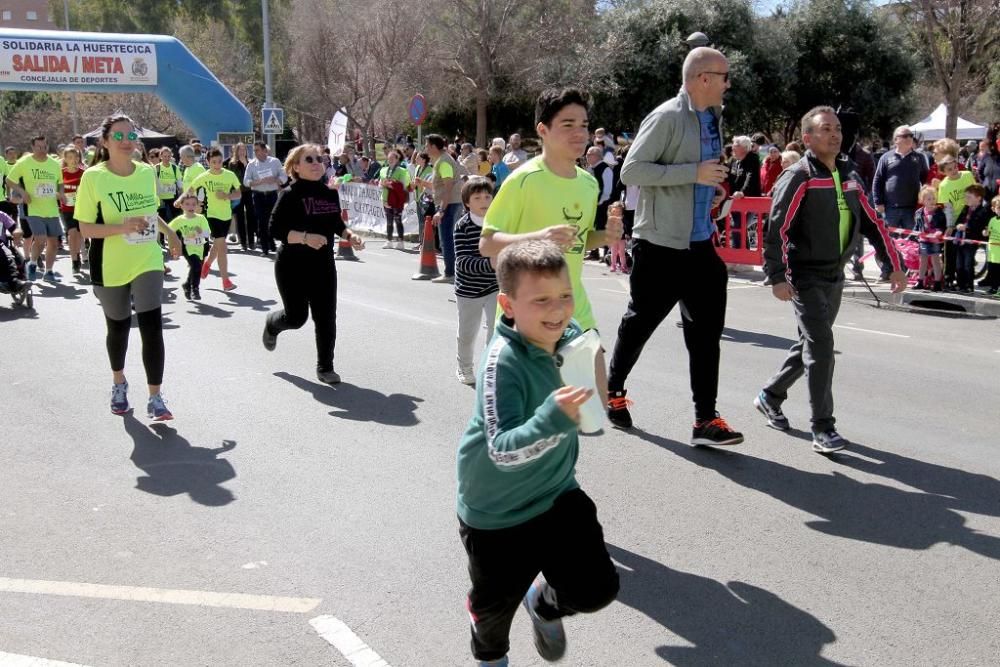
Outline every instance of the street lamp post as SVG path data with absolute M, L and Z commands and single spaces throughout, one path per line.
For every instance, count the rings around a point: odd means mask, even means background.
M 73 134 L 75 135 L 79 134 L 79 124 L 76 93 L 71 91 L 70 96 Z M 68 0 L 64 0 L 65 29 L 68 33 L 70 29 L 69 12 L 69 4 Z
M 273 108 L 271 67 L 270 40 L 269 4 L 269 0 L 261 0 L 262 12 L 263 46 L 265 87 L 265 108 Z M 275 155 L 275 135 L 267 134 L 267 141 L 271 154 Z

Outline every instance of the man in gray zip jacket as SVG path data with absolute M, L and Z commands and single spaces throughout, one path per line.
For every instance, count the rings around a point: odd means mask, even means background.
M 715 249 L 716 228 L 710 213 L 725 194 L 719 184 L 727 177 L 727 168 L 719 162 L 722 152 L 721 110 L 723 97 L 729 86 L 729 65 L 723 53 L 710 48 L 696 48 L 689 53 L 683 65 L 683 86 L 678 95 L 655 109 L 643 122 L 623 164 L 621 179 L 627 185 L 641 186 L 633 237 L 634 266 L 630 277 L 631 299 L 620 325 L 610 366 L 608 419 L 621 429 L 633 426 L 624 384 L 649 337 L 679 300 L 682 305 L 685 343 L 689 353 L 691 386 L 695 405 L 695 420 L 691 442 L 695 445 L 734 445 L 743 442 L 743 435 L 731 429 L 716 411 L 721 336 L 724 326 L 728 277 L 726 268 Z

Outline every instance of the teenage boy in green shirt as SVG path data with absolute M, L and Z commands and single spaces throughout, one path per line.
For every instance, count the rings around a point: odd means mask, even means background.
M 536 130 L 542 141 L 542 155 L 525 162 L 504 181 L 486 216 L 479 248 L 483 256 L 494 258 L 506 245 L 525 240 L 549 240 L 564 250 L 576 306 L 574 316 L 584 330 L 598 328 L 582 282 L 583 260 L 587 251 L 614 243 L 623 235 L 622 217 L 609 218 L 606 229 L 598 232 L 594 227 L 599 191 L 595 178 L 576 164 L 589 143 L 589 97 L 577 88 L 547 89 L 537 99 L 535 112 Z M 602 404 L 607 404 L 605 360 L 602 352 L 597 355 L 598 387 L 602 394 Z

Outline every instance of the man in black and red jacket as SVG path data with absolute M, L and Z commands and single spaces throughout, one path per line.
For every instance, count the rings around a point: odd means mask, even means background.
M 823 455 L 842 449 L 848 443 L 836 432 L 832 391 L 834 363 L 833 325 L 840 307 L 844 280 L 844 269 L 859 233 L 868 238 L 880 260 L 891 269 L 890 279 L 893 293 L 903 292 L 907 283 L 902 261 L 885 227 L 865 195 L 864 186 L 851 161 L 840 155 L 842 135 L 841 123 L 831 107 L 815 107 L 802 120 L 803 141 L 809 149 L 800 161 L 783 172 L 774 188 L 769 228 L 765 244 L 765 272 L 770 279 L 774 296 L 783 301 L 792 301 L 799 331 L 799 340 L 792 347 L 781 368 L 766 384 L 753 403 L 775 429 L 787 430 L 790 424 L 780 409 L 789 389 L 804 373 L 807 377 L 812 416 L 813 449 Z

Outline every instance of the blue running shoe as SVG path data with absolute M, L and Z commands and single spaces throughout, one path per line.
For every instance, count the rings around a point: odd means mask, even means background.
M 147 404 L 147 414 L 149 418 L 155 421 L 165 421 L 172 420 L 173 416 L 167 407 L 164 399 L 161 393 L 157 393 L 150 397 Z
M 128 389 L 128 383 L 126 382 L 113 384 L 111 395 L 111 403 L 110 405 L 112 414 L 119 415 L 123 415 L 129 412 L 131 408 L 129 404 L 127 395 Z
M 33 262 L 29 262 L 27 269 L 28 281 L 34 282 L 37 278 L 37 264 Z
M 540 656 L 547 661 L 553 662 L 562 658 L 566 652 L 567 642 L 562 620 L 558 619 L 551 621 L 546 620 L 540 617 L 535 610 L 543 591 L 548 584 L 539 576 L 532 584 L 524 598 L 523 604 L 528 613 L 533 625 L 535 647 Z

